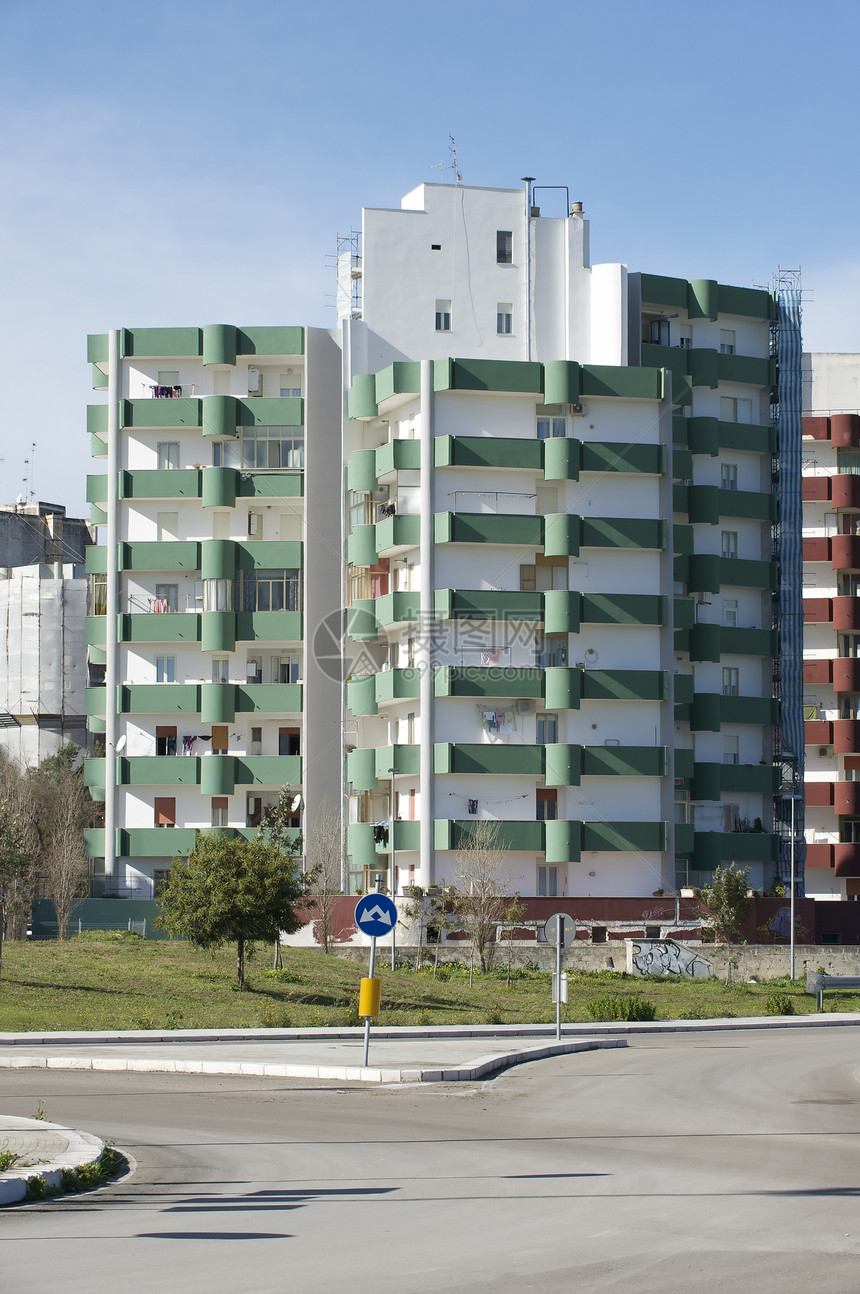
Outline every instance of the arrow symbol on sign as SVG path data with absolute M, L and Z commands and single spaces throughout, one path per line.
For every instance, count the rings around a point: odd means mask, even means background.
M 392 925 L 392 919 L 389 913 L 378 905 L 366 910 L 363 915 L 363 919 L 374 919 L 384 924 Z

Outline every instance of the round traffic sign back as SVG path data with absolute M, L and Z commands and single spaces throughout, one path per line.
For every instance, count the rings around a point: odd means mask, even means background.
M 565 913 L 555 913 L 547 920 L 544 927 L 544 934 L 547 942 L 557 946 L 561 935 L 560 943 L 563 947 L 572 942 L 575 938 L 576 927 L 574 918 Z

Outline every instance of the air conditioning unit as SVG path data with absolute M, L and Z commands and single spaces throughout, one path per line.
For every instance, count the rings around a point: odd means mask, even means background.
M 818 753 L 820 757 L 826 757 L 829 750 L 829 746 L 819 746 Z
M 585 416 L 586 411 L 585 406 L 581 403 L 572 403 L 568 405 L 568 411 L 570 416 L 575 416 L 580 417 Z
M 528 714 L 533 712 L 533 702 L 529 700 L 520 700 L 517 704 L 517 711 L 521 714 Z

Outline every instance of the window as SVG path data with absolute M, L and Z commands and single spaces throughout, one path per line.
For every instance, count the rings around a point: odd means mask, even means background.
M 722 396 L 720 400 L 720 420 L 742 423 L 752 423 L 752 400 L 746 399 Z
M 737 667 L 724 667 L 722 669 L 722 695 L 726 697 L 735 697 L 739 695 L 739 671 Z
M 722 822 L 722 832 L 732 833 L 736 831 L 738 827 L 740 816 L 740 809 L 738 804 L 727 803 L 721 806 Z
M 157 540 L 175 542 L 178 540 L 178 512 L 157 512 Z
M 592 926 L 591 937 L 594 944 L 602 944 L 607 942 L 607 931 L 606 927 L 596 926 Z
M 739 738 L 736 736 L 729 736 L 727 735 L 723 737 L 723 764 L 728 765 L 735 765 L 739 764 Z
M 302 606 L 301 583 L 301 571 L 297 569 L 264 569 L 239 571 L 237 579 L 237 603 L 239 611 L 300 611 Z M 216 583 L 216 581 L 207 581 L 203 583 Z
M 176 613 L 178 609 L 178 584 L 155 583 L 155 610 L 170 613 Z
M 252 726 L 250 730 L 250 746 L 249 753 L 253 756 L 260 756 L 262 753 L 262 727 L 254 727 Z
M 154 897 L 159 897 L 167 885 L 169 878 L 169 869 L 156 869 L 153 874 L 153 887 Z
M 537 866 L 537 897 L 558 897 L 558 868 L 554 866 L 541 865 Z
M 279 745 L 278 754 L 281 756 L 298 756 L 300 753 L 300 730 L 297 728 L 279 728 Z
M 249 365 L 247 376 L 248 393 L 249 397 L 262 397 L 264 392 L 263 372 L 255 366 Z
M 177 732 L 176 727 L 158 726 L 156 729 L 156 756 L 175 756 L 177 744 Z
M 721 489 L 725 490 L 736 491 L 738 488 L 738 470 L 736 464 L 723 462 L 721 465 L 721 476 L 720 481 Z
M 547 668 L 553 666 L 566 666 L 568 657 L 568 644 L 567 635 L 552 635 L 547 637 L 537 637 L 535 644 L 535 665 L 539 668 Z
M 406 735 L 406 742 L 411 745 L 415 743 L 415 713 L 411 712 L 407 714 Z
M 510 335 L 512 332 L 512 312 L 513 308 L 512 303 L 497 303 L 497 335 Z
M 154 797 L 154 825 L 159 828 L 174 827 L 176 820 L 176 804 L 175 797 Z
M 229 657 L 214 657 L 212 661 L 212 683 L 229 683 Z
M 541 745 L 558 743 L 558 716 L 554 714 L 537 714 L 537 744 Z
M 272 658 L 272 682 L 280 684 L 293 684 L 298 682 L 300 677 L 300 657 L 296 655 L 287 655 Z
M 841 658 L 860 658 L 860 634 L 844 634 L 838 636 L 838 656 Z
M 727 531 L 721 531 L 721 556 L 724 558 L 737 558 L 737 538 L 738 540 L 737 532 Z
M 722 603 L 723 619 L 723 625 L 726 627 L 737 627 L 738 621 L 738 603 L 736 599 L 723 599 Z
M 232 612 L 234 608 L 234 585 L 232 580 L 228 579 L 209 578 L 202 581 L 203 589 L 203 611 L 221 611 Z
M 102 687 L 106 686 L 106 664 L 92 661 L 88 661 L 87 666 L 87 687 Z
M 679 347 L 683 349 L 692 349 L 692 338 L 691 325 L 687 324 L 679 324 Z
M 837 472 L 840 474 L 860 474 L 860 449 L 837 449 Z
M 211 823 L 212 827 L 227 827 L 228 823 L 228 797 L 224 796 L 212 797 L 211 804 Z
M 107 577 L 106 573 L 99 573 L 89 575 L 89 615 L 106 615 Z
M 556 788 L 538 788 L 536 792 L 536 815 L 537 821 L 556 821 L 558 816 L 558 794 Z
M 179 467 L 179 442 L 159 442 L 157 446 L 157 465 L 159 470 L 177 470 Z
M 213 755 L 226 755 L 228 752 L 228 725 L 217 724 L 212 726 L 212 751 Z
M 173 683 L 175 680 L 175 658 L 172 656 L 156 656 L 156 682 L 161 683 Z
M 304 428 L 281 426 L 244 426 L 238 429 L 238 438 L 233 441 L 217 442 L 213 443 L 213 465 L 249 470 L 269 470 L 298 469 L 304 467 Z
M 263 810 L 262 805 L 262 797 L 248 795 L 246 802 L 246 826 L 251 827 L 258 827 L 261 822 Z
M 647 344 L 658 344 L 666 346 L 670 345 L 670 340 L 669 321 L 661 318 L 655 318 L 646 321 L 646 327 L 644 339 Z
M 567 559 L 546 559 L 538 557 L 535 565 L 520 565 L 520 591 L 533 591 L 566 590 L 568 586 L 569 565 Z
M 263 538 L 263 513 L 256 510 L 251 510 L 248 514 L 248 527 L 247 529 L 248 537 L 260 540 Z
M 280 376 L 280 398 L 301 398 L 301 388 L 299 384 L 300 379 L 294 373 L 282 373 Z
M 849 696 L 841 696 L 839 704 L 839 717 L 842 719 L 848 719 L 855 720 L 860 718 L 860 696 L 854 695 Z
M 694 807 L 690 801 L 690 791 L 682 788 L 676 788 L 674 795 L 674 812 L 676 824 L 692 825 L 694 822 Z
M 435 330 L 446 332 L 451 331 L 451 300 L 437 300 L 435 308 Z
M 560 438 L 566 436 L 566 420 L 562 406 L 544 406 L 537 409 L 536 429 L 537 439 L 542 440 L 553 438 Z
M 734 330 L 728 329 L 720 329 L 720 344 L 719 349 L 721 354 L 730 355 L 734 355 L 735 351 L 735 343 L 736 335 Z
M 508 265 L 512 264 L 512 244 L 513 238 L 512 231 L 497 231 L 496 242 L 496 250 L 497 264 L 504 265 Z

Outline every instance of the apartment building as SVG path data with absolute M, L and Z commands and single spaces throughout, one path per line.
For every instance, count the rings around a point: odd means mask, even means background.
M 804 710 L 806 745 L 806 862 L 807 894 L 820 899 L 858 899 L 860 890 L 860 609 L 860 356 L 848 354 L 813 354 L 804 356 L 803 474 Z
M 782 393 L 801 370 L 788 345 L 786 301 L 765 290 L 631 273 L 622 264 L 591 265 L 588 222 L 564 189 L 528 185 L 522 190 L 422 184 L 395 210 L 369 209 L 340 257 L 337 328 L 124 328 L 89 339 L 95 384 L 109 399 L 89 411 L 93 448 L 107 470 L 91 479 L 91 500 L 104 543 L 90 557 L 89 659 L 104 666 L 105 687 L 88 694 L 92 726 L 104 729 L 106 757 L 87 766 L 94 794 L 106 796 L 105 834 L 91 833 L 95 891 L 149 893 L 198 829 L 251 833 L 281 785 L 295 789 L 296 825 L 308 828 L 322 803 L 347 806 L 345 885 L 350 892 L 380 883 L 394 890 L 445 883 L 476 822 L 491 820 L 515 889 L 536 896 L 644 896 L 698 882 L 729 859 L 748 865 L 758 888 L 788 867 L 785 803 L 786 713 L 800 715 L 799 643 L 784 632 L 777 548 L 792 531 L 775 465 L 794 431 Z M 796 652 L 798 695 L 785 688 Z
M 538 896 L 645 895 L 703 881 L 730 859 L 749 866 L 756 888 L 788 871 L 789 829 L 782 790 L 802 759 L 798 687 L 780 686 L 780 662 L 799 661 L 799 615 L 780 617 L 778 515 L 778 444 L 799 436 L 799 397 L 780 433 L 778 393 L 799 385 L 798 320 L 770 292 L 628 272 L 624 265 L 592 265 L 582 207 L 550 190 L 547 211 L 530 183 L 525 191 L 421 185 L 395 211 L 364 211 L 361 262 L 342 260 L 342 270 L 362 274 L 361 303 L 342 289 L 347 423 L 347 635 L 352 654 L 346 692 L 349 886 L 424 886 L 449 880 L 476 821 L 492 819 L 518 891 Z M 779 693 L 795 715 L 793 749 L 780 725 Z M 798 536 L 785 511 L 781 542 Z

